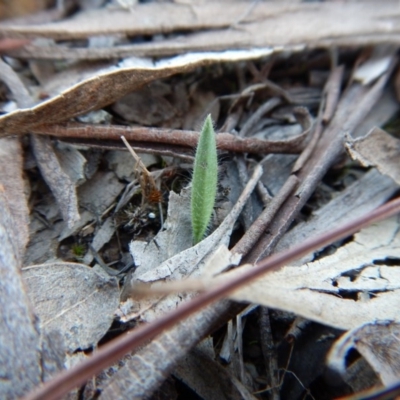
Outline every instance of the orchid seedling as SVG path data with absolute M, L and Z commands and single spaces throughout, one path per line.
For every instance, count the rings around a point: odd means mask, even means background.
M 206 118 L 200 134 L 195 157 L 192 181 L 191 208 L 191 215 L 193 239 L 193 243 L 196 244 L 202 240 L 209 225 L 215 202 L 217 187 L 218 170 L 216 140 L 214 130 L 210 114 Z

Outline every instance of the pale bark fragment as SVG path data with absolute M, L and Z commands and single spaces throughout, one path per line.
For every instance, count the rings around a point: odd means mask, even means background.
M 21 397 L 41 382 L 41 372 L 40 336 L 36 324 L 36 320 L 31 308 L 28 296 L 27 296 L 20 272 L 21 262 L 19 254 L 17 236 L 13 218 L 8 207 L 8 202 L 5 196 L 4 189 L 0 184 L 0 307 L 1 311 L 0 318 L 0 382 L 0 398 L 5 399 L 13 399 Z
M 18 246 L 19 257 L 23 257 L 29 238 L 29 212 L 25 190 L 25 184 L 27 184 L 24 180 L 22 171 L 23 167 L 23 157 L 21 144 L 19 138 L 4 138 L 0 140 L 0 181 L 4 188 L 7 202 L 15 224 Z

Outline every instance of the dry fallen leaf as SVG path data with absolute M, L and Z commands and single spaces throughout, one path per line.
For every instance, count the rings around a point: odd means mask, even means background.
M 20 270 L 21 266 L 18 237 L 3 186 L 0 185 L 0 291 L 0 326 L 0 374 L 1 378 L 0 385 L 0 398 L 5 399 L 19 398 L 41 382 L 41 369 L 40 334 L 35 323 L 35 318 L 24 285 Z
M 400 266 L 391 264 L 391 260 L 400 258 L 400 236 L 398 218 L 394 217 L 364 229 L 354 236 L 354 240 L 337 250 L 334 254 L 298 267 L 287 267 L 267 275 L 244 288 L 237 291 L 231 296 L 235 300 L 252 302 L 295 313 L 308 319 L 340 329 L 351 329 L 368 322 L 384 319 L 400 321 L 398 306 L 400 299 Z M 240 273 L 240 270 L 227 273 Z
M 45 25 L 17 26 L 1 26 L 0 35 L 18 38 L 46 37 L 58 40 L 73 39 L 85 39 L 92 36 L 107 35 L 127 35 L 131 37 L 139 35 L 151 35 L 198 30 L 188 35 L 169 38 L 162 37 L 161 40 L 134 44 L 123 42 L 114 46 L 95 48 L 68 48 L 64 45 L 43 46 L 32 44 L 8 54 L 20 57 L 100 59 L 119 58 L 133 56 L 164 56 L 199 51 L 219 51 L 227 49 L 237 49 L 269 47 L 279 52 L 283 50 L 334 46 L 343 45 L 352 46 L 396 41 L 399 30 L 393 10 L 397 8 L 397 3 L 393 0 L 380 3 L 379 9 L 372 3 L 347 2 L 345 8 L 341 3 L 329 2 L 315 3 L 293 2 L 265 2 L 249 3 L 245 1 L 231 1 L 228 7 L 225 1 L 217 1 L 198 4 L 167 3 L 139 4 L 135 5 L 132 12 L 121 8 L 93 10 L 79 13 L 71 18 L 58 22 Z
M 388 321 L 379 321 L 372 323 L 367 323 L 348 332 L 344 335 L 335 343 L 330 352 L 327 359 L 327 364 L 333 369 L 342 374 L 346 373 L 346 358 L 351 349 L 356 349 L 368 362 L 380 378 L 382 383 L 387 386 L 397 383 L 400 379 L 400 324 Z
M 0 117 L 0 126 L 1 136 L 17 133 L 21 134 L 28 131 L 35 126 L 61 122 L 103 107 L 114 102 L 123 96 L 155 80 L 168 77 L 175 74 L 187 72 L 199 67 L 219 62 L 232 62 L 249 59 L 255 59 L 271 54 L 270 49 L 256 49 L 245 51 L 229 51 L 217 53 L 195 53 L 155 62 L 150 62 L 144 67 L 140 64 L 129 65 L 129 63 L 115 65 L 101 70 L 97 70 L 94 76 L 79 83 L 51 99 L 33 107 L 14 111 Z
M 66 227 L 64 229 L 60 234 L 59 241 L 60 241 L 71 235 L 75 234 L 90 221 L 102 217 L 102 215 L 116 199 L 125 186 L 119 181 L 114 173 L 110 171 L 108 172 L 99 171 L 89 180 L 80 186 L 77 190 L 79 205 L 82 210 L 81 214 L 81 218 L 72 228 Z
M 366 167 L 373 166 L 377 168 L 381 173 L 390 177 L 400 185 L 400 140 L 392 136 L 383 130 L 377 127 L 376 127 L 371 130 L 363 137 L 355 139 L 349 138 L 347 139 L 346 146 L 352 158 L 356 160 Z
M 67 350 L 71 353 L 79 349 L 86 349 L 96 345 L 108 330 L 113 320 L 114 313 L 119 303 L 119 290 L 117 280 L 100 273 L 85 265 L 70 263 L 56 262 L 49 264 L 36 265 L 23 268 L 23 276 L 28 289 L 28 294 L 40 319 L 40 326 L 45 332 L 60 331 L 63 337 Z
M 51 189 L 57 201 L 64 220 L 69 228 L 72 228 L 80 219 L 80 215 L 78 209 L 78 202 L 75 185 L 67 174 L 62 168 L 59 160 L 54 151 L 51 139 L 49 137 L 43 136 L 32 135 L 31 140 L 33 150 L 39 167 L 43 177 Z

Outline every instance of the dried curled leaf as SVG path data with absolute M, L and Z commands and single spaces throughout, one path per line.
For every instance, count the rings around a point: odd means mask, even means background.
M 352 329 L 369 322 L 379 320 L 391 320 L 399 322 L 398 306 L 400 299 L 400 269 L 398 264 L 392 265 L 400 256 L 400 244 L 399 223 L 396 216 L 363 229 L 355 235 L 354 240 L 339 249 L 334 254 L 296 268 L 288 266 L 264 276 L 232 294 L 232 298 L 239 301 L 246 301 L 295 313 L 305 318 L 340 329 Z M 224 280 L 231 274 L 240 273 L 240 269 L 224 274 Z

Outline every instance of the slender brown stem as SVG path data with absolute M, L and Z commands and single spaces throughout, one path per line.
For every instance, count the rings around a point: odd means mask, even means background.
M 141 127 L 90 125 L 70 122 L 66 124 L 57 124 L 36 126 L 31 129 L 31 133 L 50 135 L 58 137 L 65 137 L 85 139 L 96 139 L 119 140 L 123 134 L 129 142 L 146 142 L 167 143 L 173 145 L 177 145 L 194 148 L 197 144 L 199 136 L 198 132 L 168 129 Z M 303 150 L 306 134 L 302 134 L 290 139 L 282 141 L 271 141 L 252 138 L 243 139 L 228 133 L 217 133 L 217 149 L 241 153 L 265 154 L 272 153 L 280 153 L 297 154 Z
M 278 193 L 254 222 L 236 245 L 232 248 L 232 253 L 237 254 L 246 255 L 256 243 L 265 231 L 272 220 L 283 203 L 296 187 L 299 181 L 297 177 L 292 174 L 287 180 Z

